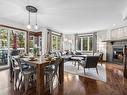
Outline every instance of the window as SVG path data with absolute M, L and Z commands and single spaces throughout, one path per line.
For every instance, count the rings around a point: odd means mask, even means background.
M 33 36 L 29 36 L 29 48 L 33 48 L 34 46 L 34 37 Z
M 7 45 L 8 33 L 6 29 L 0 29 L 0 48 L 7 48 Z
M 92 51 L 92 41 L 93 37 L 89 37 L 89 51 Z
M 14 48 L 14 42 L 16 43 L 16 47 L 15 48 L 24 48 L 25 50 L 25 32 L 17 31 L 15 31 L 11 30 L 10 37 L 10 47 L 13 48 Z
M 52 46 L 52 50 L 60 50 L 61 37 L 58 35 L 56 35 L 52 34 L 52 44 L 51 42 Z
M 82 37 L 78 37 L 77 49 L 83 51 L 92 51 L 92 41 L 93 37 L 91 36 L 86 36 Z
M 81 38 L 78 38 L 78 50 L 81 50 Z
M 83 42 L 82 41 L 83 45 L 83 49 L 84 51 L 88 51 L 88 37 L 86 37 L 82 38 Z
M 18 48 L 25 48 L 25 32 L 17 32 L 17 42 Z

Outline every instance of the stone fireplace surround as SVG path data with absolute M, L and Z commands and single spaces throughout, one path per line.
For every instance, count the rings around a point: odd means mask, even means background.
M 123 49 L 126 44 L 127 46 L 127 40 L 122 40 L 124 41 L 113 41 L 107 42 L 107 46 L 106 50 L 107 52 L 106 57 L 107 55 L 107 61 L 113 63 L 121 65 L 123 65 Z

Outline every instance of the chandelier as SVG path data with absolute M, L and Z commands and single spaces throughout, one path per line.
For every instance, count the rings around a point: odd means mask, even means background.
M 28 5 L 27 4 L 26 9 L 28 12 L 28 22 L 27 29 L 29 29 L 30 31 L 31 27 L 31 17 L 30 19 L 31 15 L 30 17 L 31 13 L 35 13 L 36 15 L 36 24 L 34 25 L 34 29 L 38 30 L 36 29 L 38 29 L 37 22 L 37 13 L 38 9 L 35 7 L 31 5 Z

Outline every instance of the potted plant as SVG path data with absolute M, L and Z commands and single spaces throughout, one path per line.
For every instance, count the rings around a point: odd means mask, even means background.
M 38 54 L 38 48 L 34 47 L 33 50 L 34 56 L 37 56 Z

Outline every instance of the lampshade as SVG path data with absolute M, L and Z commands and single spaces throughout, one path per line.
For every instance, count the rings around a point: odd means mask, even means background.
M 31 25 L 29 23 L 27 26 L 27 29 L 31 30 L 29 29 L 31 29 Z
M 37 23 L 34 27 L 37 31 L 38 28 Z

